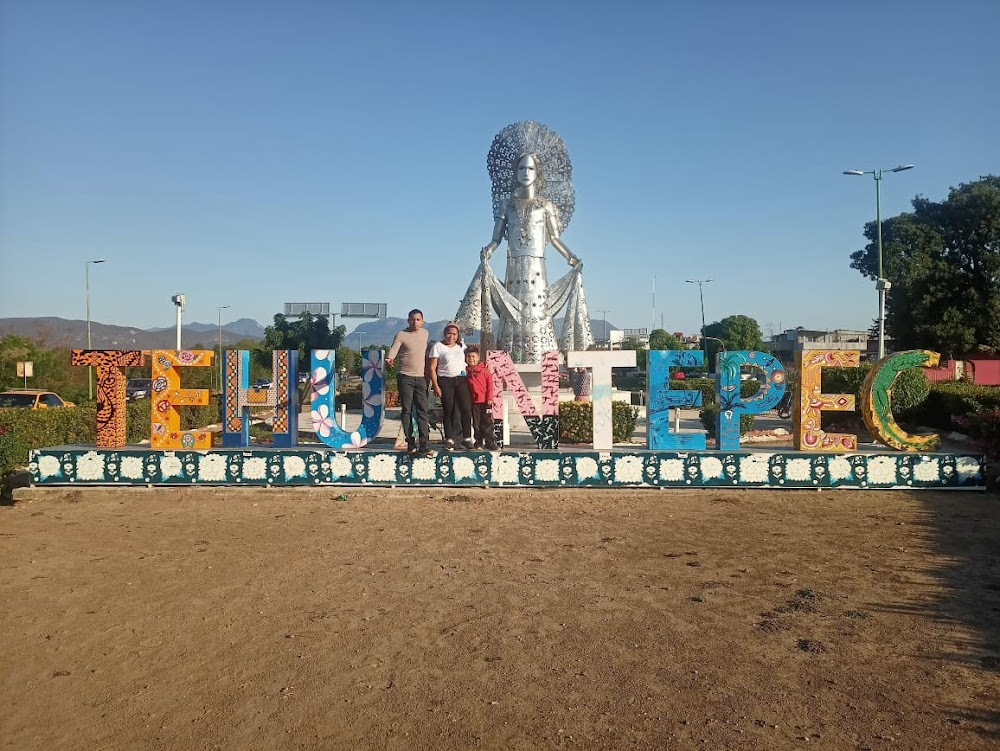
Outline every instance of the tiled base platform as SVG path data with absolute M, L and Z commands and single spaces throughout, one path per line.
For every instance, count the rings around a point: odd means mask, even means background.
M 653 451 L 619 448 L 608 452 L 589 450 L 474 452 L 441 452 L 432 458 L 415 458 L 399 452 L 378 450 L 336 451 L 321 447 L 230 449 L 162 451 L 137 446 L 105 450 L 86 446 L 60 446 L 31 451 L 31 485 L 123 485 L 346 486 L 369 485 L 535 487 L 694 487 L 887 489 L 892 488 L 985 489 L 986 483 L 984 456 L 973 453 L 912 454 L 896 452 L 844 454 L 780 451 L 715 452 Z

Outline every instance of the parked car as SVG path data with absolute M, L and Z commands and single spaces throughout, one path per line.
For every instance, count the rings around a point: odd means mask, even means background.
M 152 380 L 147 378 L 140 378 L 138 379 L 128 379 L 126 386 L 126 397 L 128 401 L 141 399 L 150 397 Z
M 14 408 L 43 409 L 61 407 L 76 407 L 74 403 L 65 400 L 53 392 L 41 390 L 27 389 L 13 389 L 0 393 L 0 408 Z
M 259 390 L 268 389 L 272 387 L 273 383 L 271 379 L 266 379 L 262 378 L 257 380 L 252 384 L 251 388 Z

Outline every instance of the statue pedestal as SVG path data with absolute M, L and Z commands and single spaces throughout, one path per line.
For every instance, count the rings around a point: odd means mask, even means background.
M 526 388 L 533 396 L 540 395 L 541 387 L 541 376 L 542 366 L 539 364 L 516 364 L 516 368 Z

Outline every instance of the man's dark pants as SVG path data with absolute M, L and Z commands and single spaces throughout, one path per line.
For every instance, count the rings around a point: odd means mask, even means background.
M 418 424 L 419 444 L 420 448 L 427 448 L 429 437 L 428 408 L 428 393 L 426 379 L 422 376 L 416 377 L 399 374 L 397 378 L 397 384 L 401 409 L 401 420 L 408 447 L 414 447 L 412 416 L 415 416 Z

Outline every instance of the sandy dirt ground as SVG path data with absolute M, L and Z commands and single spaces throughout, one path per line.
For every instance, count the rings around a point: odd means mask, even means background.
M 0 727 L 0 749 L 768 749 L 997 749 L 1000 739 L 1000 499 L 981 492 L 462 490 L 457 489 L 35 489 L 0 511 Z

